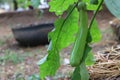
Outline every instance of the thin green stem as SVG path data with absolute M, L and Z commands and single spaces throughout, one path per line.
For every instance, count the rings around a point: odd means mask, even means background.
M 104 0 L 102 0 L 99 5 L 92 18 L 89 26 L 89 30 L 90 30 L 95 18 L 101 6 L 102 5 Z

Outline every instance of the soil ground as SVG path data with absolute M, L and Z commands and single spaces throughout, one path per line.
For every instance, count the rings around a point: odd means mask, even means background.
M 20 80 L 28 80 L 29 77 L 34 74 L 39 74 L 39 68 L 37 64 L 36 64 L 41 58 L 47 54 L 47 49 L 48 45 L 40 45 L 36 47 L 23 47 L 19 46 L 19 45 L 14 38 L 13 34 L 11 30 L 11 27 L 14 27 L 19 24 L 25 25 L 37 23 L 43 23 L 44 21 L 44 20 L 42 21 L 38 16 L 37 17 L 35 12 L 34 14 L 34 11 L 31 12 L 27 11 L 29 12 L 19 13 L 20 14 L 12 13 L 2 14 L 0 17 L 0 80 L 18 80 L 17 78 L 21 78 Z M 100 51 L 104 50 L 106 46 L 107 46 L 111 47 L 115 42 L 113 41 L 113 37 L 111 37 L 112 33 L 111 34 L 111 29 L 109 23 L 114 17 L 106 9 L 104 10 L 99 12 L 97 16 L 97 20 L 99 25 L 99 27 L 103 35 L 102 41 L 98 43 L 93 45 L 93 52 L 96 53 L 99 51 Z M 72 70 L 70 66 L 68 65 L 66 65 L 66 61 L 64 61 L 69 59 L 71 47 L 65 49 L 61 52 L 62 56 L 61 54 L 62 59 L 61 60 L 62 64 L 60 68 L 57 73 L 56 78 L 56 80 L 68 80 L 68 78 L 72 72 Z M 49 22 L 54 20 L 55 18 L 55 16 L 52 20 L 48 20 L 51 19 L 47 16 L 48 17 L 45 17 Z M 90 18 L 92 14 L 91 12 L 90 12 L 89 13 Z M 111 80 L 116 80 L 118 79 L 108 79 Z M 48 78 L 47 80 L 53 80 L 49 78 Z M 102 80 L 102 79 L 95 79 L 98 80 Z M 103 80 L 106 80 L 104 78 Z M 93 80 L 95 80 L 94 78 Z M 109 45 L 110 44 L 112 45 Z

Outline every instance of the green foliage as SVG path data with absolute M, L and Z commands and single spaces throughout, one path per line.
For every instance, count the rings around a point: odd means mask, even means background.
M 89 74 L 87 70 L 86 65 L 83 63 L 85 62 L 81 63 L 81 65 L 75 68 L 74 72 L 73 73 L 72 79 L 70 80 L 89 80 Z
M 69 7 L 70 5 L 75 4 L 73 3 L 78 1 L 76 0 L 52 0 L 49 2 L 50 8 L 50 12 L 55 12 L 56 15 L 62 15 L 64 11 L 66 11 Z
M 100 41 L 102 36 L 100 31 L 98 27 L 97 21 L 95 20 L 94 20 L 90 30 L 90 33 L 92 38 L 92 42 L 90 43 L 94 43 Z
M 69 13 L 71 14 L 69 14 L 67 15 L 70 16 L 65 18 L 67 19 L 60 18 L 55 21 L 55 26 L 56 26 L 54 30 L 50 33 L 49 32 L 49 37 L 51 40 L 48 50 L 48 56 L 43 59 L 40 63 L 40 74 L 41 78 L 43 78 L 47 75 L 53 76 L 58 68 L 59 68 L 60 64 L 60 62 L 59 51 L 64 48 L 71 44 L 75 39 L 75 37 L 74 36 L 78 28 L 77 22 L 78 20 L 78 15 L 75 14 L 79 14 L 78 13 L 77 9 L 74 9 L 72 12 L 72 13 L 69 12 L 70 11 L 72 10 L 68 10 L 68 12 Z
M 86 2 L 87 6 L 87 10 L 96 10 L 97 9 L 99 5 L 102 0 L 98 0 L 98 4 L 92 4 L 91 5 L 90 0 L 83 0 L 83 2 Z M 101 6 L 100 11 L 102 8 Z
M 85 63 L 87 66 L 90 66 L 94 64 L 95 63 L 95 59 L 92 52 L 89 52 L 86 58 Z
M 82 62 L 80 66 L 80 72 L 81 78 L 78 80 L 89 80 L 89 74 L 85 64 L 85 62 Z M 75 80 L 75 79 L 74 78 L 74 80 Z
M 76 80 L 81 78 L 80 71 L 80 67 L 78 67 L 80 66 L 76 67 L 73 73 L 71 80 Z
M 59 55 L 57 51 L 55 52 L 56 51 L 52 52 L 54 51 L 48 51 L 49 55 L 48 53 L 48 57 L 47 55 L 44 59 L 41 60 L 43 61 L 40 61 L 40 75 L 42 79 L 46 76 L 50 75 L 51 76 L 55 75 L 56 70 L 59 68 L 60 64 Z
M 65 19 L 61 18 L 60 18 L 56 20 L 54 26 L 55 24 L 55 28 L 50 34 L 49 32 L 49 36 L 52 41 L 52 45 L 56 47 L 57 47 L 58 51 L 62 49 L 63 48 L 67 47 L 69 45 L 73 42 L 74 42 L 75 38 L 75 36 L 74 36 L 76 33 L 78 29 L 78 23 L 77 25 L 78 19 L 78 13 L 77 9 L 74 9 L 70 15 L 68 15 L 70 16 Z M 69 14 L 71 10 L 69 10 L 68 12 Z
M 87 70 L 85 62 L 88 55 L 91 50 L 91 46 L 90 48 L 88 44 L 86 44 L 83 57 L 82 56 L 82 60 L 79 67 L 80 67 L 80 73 L 79 71 L 81 78 L 78 79 L 82 80 L 89 80 L 89 74 Z M 92 62 L 90 61 L 88 62 L 86 63 L 88 63 Z
M 72 80 L 77 80 L 78 80 L 79 77 L 79 80 L 85 80 L 89 80 L 89 74 L 87 70 L 86 65 L 92 65 L 94 62 L 93 58 L 92 60 L 93 56 L 92 57 L 90 53 L 91 47 L 90 48 L 88 44 L 92 42 L 96 42 L 100 40 L 101 36 L 99 32 L 97 22 L 93 19 L 95 18 L 96 14 L 103 2 L 103 0 L 100 2 L 100 4 L 97 9 L 90 23 L 88 34 L 88 35 L 87 39 L 88 37 L 85 48 L 84 52 L 85 50 L 83 57 L 82 56 L 82 61 L 79 66 L 76 66 L 76 67 L 73 74 Z M 98 37 L 95 35 L 96 33 L 98 35 Z M 97 33 L 94 32 L 98 31 Z M 79 68 L 81 69 L 78 69 Z M 78 70 L 80 71 L 77 71 Z M 77 76 L 77 79 L 76 78 Z
M 75 66 L 75 69 L 72 78 L 72 80 L 89 80 L 89 76 L 88 72 L 86 68 L 86 64 L 89 65 L 93 64 L 94 62 L 93 57 L 90 50 L 91 50 L 91 47 L 89 47 L 89 44 L 95 42 L 99 41 L 101 37 L 100 32 L 98 29 L 98 27 L 97 23 L 94 19 L 96 15 L 96 14 L 100 9 L 103 2 L 103 0 L 99 0 L 99 2 L 97 6 L 96 4 L 94 5 L 90 4 L 90 0 L 78 0 L 80 1 L 74 0 L 53 0 L 49 3 L 50 5 L 50 10 L 51 12 L 55 12 L 56 15 L 59 15 L 59 18 L 55 21 L 54 25 L 55 27 L 52 32 L 49 33 L 49 37 L 50 43 L 48 49 L 48 55 L 43 58 L 39 63 L 40 67 L 40 75 L 41 79 L 43 79 L 47 76 L 51 76 L 55 75 L 55 73 L 59 67 L 60 65 L 60 56 L 59 52 L 64 48 L 68 46 L 77 40 L 79 37 L 75 37 L 78 35 L 81 36 L 85 36 L 84 42 L 82 43 L 81 41 L 80 47 L 77 51 L 78 53 L 80 52 L 79 50 L 83 49 L 83 52 L 79 54 L 83 54 L 82 56 L 78 55 L 71 54 L 71 56 L 75 55 L 74 59 L 75 58 L 81 57 L 81 60 L 79 64 Z M 87 16 L 85 12 L 87 12 L 86 11 L 85 7 L 81 6 L 78 6 L 79 2 L 85 2 L 86 5 L 87 3 L 87 9 L 90 10 L 96 10 L 96 11 L 90 23 L 90 24 L 89 28 L 87 24 L 88 21 Z M 65 18 L 61 16 L 65 11 L 67 14 Z M 86 28 L 88 30 L 86 34 L 87 35 L 82 34 L 82 30 L 83 31 L 85 32 Z M 78 28 L 78 24 L 80 24 L 81 25 L 79 26 L 83 28 Z M 85 13 L 85 14 L 86 15 L 81 15 L 82 14 L 80 13 Z M 79 19 L 79 13 L 81 16 L 80 17 L 81 19 Z M 81 31 L 80 33 L 77 31 Z M 78 23 L 79 21 L 80 20 L 80 23 Z M 83 45 L 84 43 L 84 47 Z M 77 49 L 76 47 L 75 49 Z M 81 30 L 78 30 L 79 29 Z

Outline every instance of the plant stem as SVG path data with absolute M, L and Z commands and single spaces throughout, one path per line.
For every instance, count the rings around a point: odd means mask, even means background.
M 99 5 L 92 18 L 89 26 L 89 30 L 90 30 L 95 18 L 101 6 L 102 5 L 104 0 L 102 0 Z

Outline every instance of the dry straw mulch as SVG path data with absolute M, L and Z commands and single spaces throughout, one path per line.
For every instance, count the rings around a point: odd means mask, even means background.
M 95 53 L 96 63 L 94 65 L 88 68 L 90 73 L 91 79 L 92 80 L 120 80 L 120 45 L 115 45 L 117 46 L 108 47 L 110 48 L 104 48 L 106 49 L 102 51 L 98 51 L 96 55 Z

